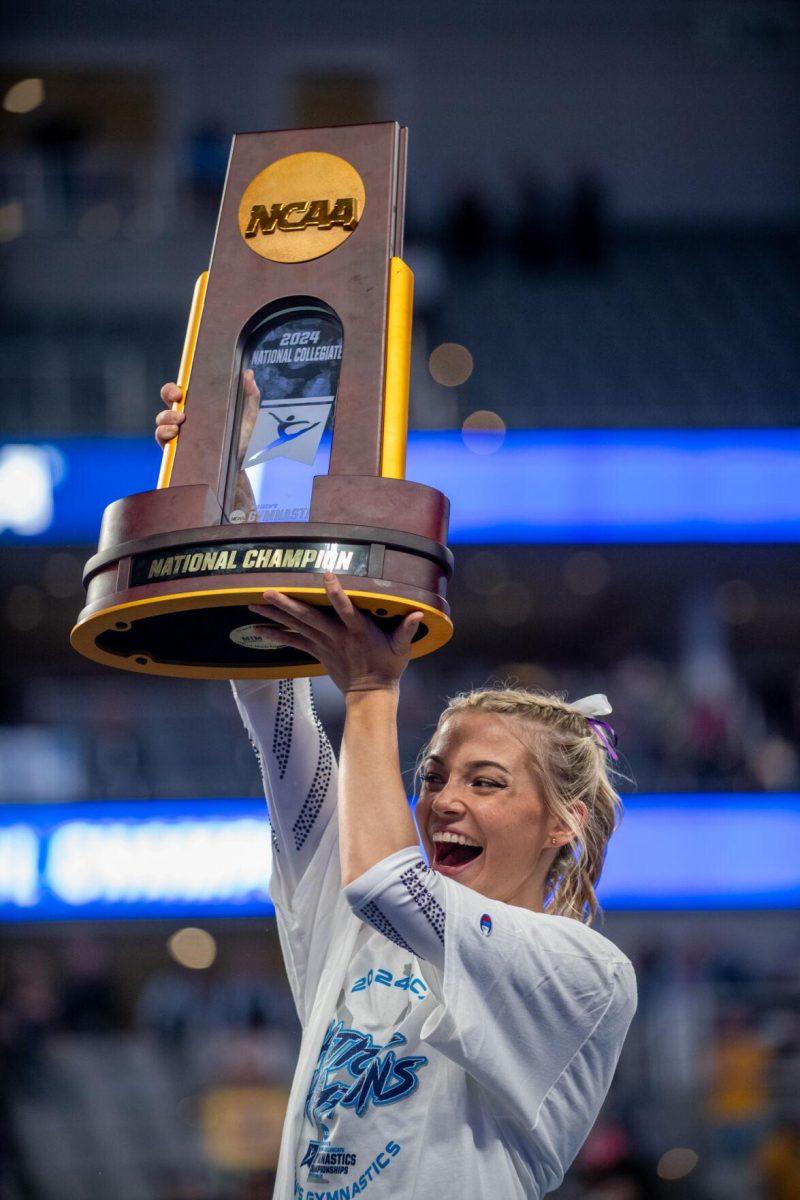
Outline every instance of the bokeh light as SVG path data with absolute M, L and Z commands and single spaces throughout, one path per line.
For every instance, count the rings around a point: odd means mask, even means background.
M 78 225 L 78 234 L 81 239 L 89 241 L 102 241 L 109 240 L 117 235 L 120 229 L 121 220 L 119 211 L 115 205 L 110 203 L 102 203 L 91 207 L 83 214 Z
M 167 944 L 169 952 L 174 959 L 181 965 L 191 969 L 205 969 L 211 966 L 217 957 L 217 948 L 216 941 L 210 933 L 198 927 L 185 927 L 174 933 L 168 940 Z
M 532 690 L 554 690 L 558 688 L 560 682 L 549 669 L 541 663 L 511 660 L 501 664 L 496 672 L 497 678 L 503 682 L 504 686 L 525 688 Z
M 508 578 L 508 566 L 505 558 L 497 552 L 486 550 L 478 550 L 469 555 L 459 567 L 459 574 L 470 590 L 479 595 L 492 595 L 504 586 Z
M 83 562 L 77 555 L 63 552 L 55 552 L 48 557 L 42 569 L 42 581 L 47 592 L 55 598 L 66 598 L 82 594 L 82 580 Z
M 442 343 L 434 349 L 429 358 L 429 366 L 430 374 L 437 383 L 447 387 L 456 387 L 466 382 L 472 374 L 474 365 L 472 355 L 466 347 L 457 343 Z
M 32 111 L 43 103 L 45 96 L 44 84 L 42 78 L 27 78 L 17 82 L 8 89 L 3 100 L 3 107 L 5 111 L 17 114 L 24 114 Z
M 156 204 L 138 206 L 127 216 L 122 224 L 122 235 L 131 241 L 148 241 L 156 238 L 164 232 L 166 217 L 163 207 Z
M 488 410 L 477 410 L 468 416 L 462 426 L 462 438 L 466 447 L 473 453 L 480 455 L 488 455 L 497 452 L 504 443 L 506 431 L 506 425 L 502 418 L 495 412 Z
M 533 599 L 530 589 L 520 581 L 509 581 L 498 590 L 492 594 L 487 604 L 487 614 L 495 624 L 505 627 L 513 627 L 524 623 L 531 615 L 533 607 Z
M 23 231 L 23 207 L 20 201 L 12 201 L 0 206 L 0 244 L 12 241 L 19 237 Z
M 566 561 L 563 572 L 564 580 L 568 588 L 578 596 L 595 596 L 606 587 L 610 580 L 611 572 L 608 560 L 598 552 L 589 550 L 574 553 Z
M 699 1160 L 699 1156 L 693 1149 L 676 1147 L 663 1154 L 659 1160 L 657 1167 L 658 1177 L 664 1180 L 675 1181 L 686 1177 L 693 1171 Z
M 26 585 L 20 584 L 11 588 L 7 595 L 5 605 L 5 620 L 14 629 L 20 632 L 28 632 L 34 629 L 43 621 L 45 614 L 45 599 L 44 594 L 40 589 Z
M 717 589 L 714 597 L 715 605 L 719 614 L 728 623 L 732 625 L 744 624 L 753 619 L 756 613 L 757 605 L 757 599 L 756 592 L 752 584 L 746 580 L 738 579 L 731 579 L 721 584 Z

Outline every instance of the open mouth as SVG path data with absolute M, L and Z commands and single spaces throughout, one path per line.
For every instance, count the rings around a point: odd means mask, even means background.
M 445 874 L 456 874 L 478 858 L 483 852 L 483 848 L 479 846 L 471 846 L 450 842 L 440 842 L 434 842 L 434 857 L 432 865 L 435 869 L 440 870 Z

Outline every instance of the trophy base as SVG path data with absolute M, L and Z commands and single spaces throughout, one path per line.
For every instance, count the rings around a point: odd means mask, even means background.
M 311 604 L 329 607 L 323 586 L 290 586 L 265 576 L 258 586 L 218 587 L 127 600 L 81 616 L 71 635 L 72 646 L 86 657 L 102 664 L 143 674 L 200 679 L 286 678 L 324 675 L 326 669 L 312 656 L 280 644 L 280 629 L 248 609 L 259 602 L 264 588 L 273 588 Z M 374 580 L 343 581 L 347 593 L 359 609 L 368 613 L 386 633 L 393 631 L 407 614 L 416 610 L 425 613 L 412 645 L 411 658 L 421 657 L 443 646 L 452 636 L 452 621 L 439 607 L 384 592 L 365 590 Z
M 392 529 L 334 523 L 220 525 L 130 537 L 142 528 L 142 506 L 165 503 L 157 498 L 170 492 L 144 493 L 113 504 L 106 512 L 100 550 L 86 565 L 87 602 L 70 637 L 75 650 L 101 664 L 140 673 L 190 678 L 282 678 L 325 674 L 325 668 L 310 655 L 280 644 L 280 627 L 250 611 L 268 587 L 317 606 L 330 607 L 322 580 L 326 570 L 335 573 L 354 604 L 390 633 L 410 611 L 424 613 L 412 646 L 412 658 L 428 654 L 446 643 L 453 633 L 444 591 L 452 570 L 452 556 L 445 546 L 429 538 Z

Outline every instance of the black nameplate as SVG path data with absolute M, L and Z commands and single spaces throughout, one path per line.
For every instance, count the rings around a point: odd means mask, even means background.
M 370 547 L 366 545 L 331 542 L 265 542 L 261 541 L 206 544 L 184 547 L 177 551 L 158 551 L 134 556 L 132 560 L 130 585 L 134 586 L 166 580 L 226 575 L 297 572 L 313 573 L 330 572 L 351 576 L 367 576 Z

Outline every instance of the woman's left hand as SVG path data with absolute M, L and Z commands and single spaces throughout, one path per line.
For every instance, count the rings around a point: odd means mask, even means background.
M 410 613 L 392 634 L 387 635 L 367 616 L 354 606 L 335 575 L 329 573 L 324 576 L 325 589 L 335 615 L 330 615 L 318 607 L 300 601 L 271 589 L 263 593 L 264 605 L 250 606 L 253 611 L 281 625 L 279 635 L 282 643 L 312 655 L 322 664 L 344 695 L 354 692 L 395 689 L 410 659 L 412 641 L 423 615 L 420 611 Z

